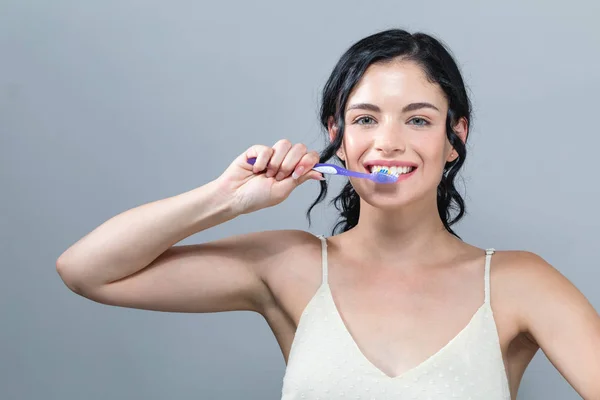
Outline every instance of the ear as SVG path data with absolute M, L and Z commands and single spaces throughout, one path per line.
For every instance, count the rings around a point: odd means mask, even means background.
M 336 124 L 335 123 L 334 118 L 335 117 L 331 116 L 328 119 L 328 128 L 329 138 L 332 143 L 334 141 L 336 136 L 337 136 L 338 128 Z
M 458 122 L 454 126 L 454 131 L 463 143 L 467 143 L 466 142 L 468 135 L 468 123 L 466 118 L 461 117 Z M 457 152 L 452 148 L 451 152 L 448 157 L 449 162 L 456 160 L 458 156 Z
M 465 144 L 468 136 L 468 123 L 465 117 L 461 117 L 457 123 L 454 127 L 455 132 L 460 138 L 463 142 Z
M 334 117 L 330 116 L 328 120 L 328 130 L 330 142 L 333 142 L 337 136 L 338 132 L 338 128 L 336 124 L 335 125 Z M 340 147 L 336 153 L 336 154 L 340 159 L 345 160 L 345 156 L 342 147 Z

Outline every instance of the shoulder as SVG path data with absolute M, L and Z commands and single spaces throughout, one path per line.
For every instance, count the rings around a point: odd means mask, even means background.
M 572 313 L 578 308 L 593 315 L 593 309 L 587 300 L 571 281 L 567 278 L 556 268 L 538 254 L 528 251 L 497 251 L 493 257 L 491 273 L 494 280 L 495 288 L 502 295 L 503 303 L 509 306 L 514 312 L 514 316 L 521 332 L 527 333 L 534 338 L 540 330 L 551 330 L 562 321 L 568 320 L 572 317 Z
M 518 250 L 510 250 L 506 251 L 495 251 L 492 262 L 499 278 L 520 278 L 520 280 L 529 280 L 533 279 L 535 281 L 540 278 L 545 279 L 560 273 L 550 264 L 539 255 L 530 251 Z
M 269 249 L 274 256 L 281 255 L 287 255 L 300 252 L 320 246 L 320 240 L 317 235 L 303 230 L 290 229 L 286 230 L 278 230 L 264 231 L 259 233 L 264 248 Z
M 268 231 L 260 233 L 260 240 L 270 244 L 263 246 L 269 252 L 264 256 L 260 257 L 262 264 L 259 268 L 259 273 L 263 281 L 267 286 L 274 300 L 273 307 L 269 308 L 266 314 L 267 318 L 279 318 L 282 311 L 288 316 L 294 316 L 299 312 L 298 305 L 303 304 L 311 295 L 321 282 L 322 254 L 322 247 L 321 240 L 312 233 L 300 230 L 278 230 L 276 231 Z
M 499 283 L 505 286 L 509 286 L 513 293 L 523 300 L 533 293 L 538 294 L 545 292 L 567 292 L 572 289 L 572 283 L 552 265 L 539 255 L 529 251 L 518 250 L 520 251 L 496 251 L 492 260 L 493 270 Z
M 249 257 L 254 256 L 260 258 L 261 262 L 264 262 L 271 258 L 276 259 L 294 252 L 301 251 L 305 248 L 312 247 L 319 244 L 320 240 L 317 236 L 307 231 L 290 229 L 288 230 L 276 230 L 258 231 L 231 236 L 223 240 L 230 242 L 234 242 L 246 252 Z
M 521 305 L 532 303 L 540 304 L 546 297 L 561 294 L 568 296 L 573 290 L 573 284 L 552 265 L 538 254 L 528 251 L 518 250 L 520 251 L 496 251 L 492 259 L 492 273 L 499 289 L 510 292 L 512 297 Z
M 312 256 L 320 253 L 320 239 L 315 235 L 306 231 L 290 229 L 291 230 L 275 230 L 257 231 L 238 234 L 219 239 L 203 245 L 205 252 L 208 247 L 219 250 L 225 257 L 240 260 L 264 282 L 268 280 L 273 271 L 281 271 L 283 266 L 292 266 Z
M 291 267 L 297 264 L 305 264 L 313 258 L 320 257 L 321 241 L 317 236 L 307 231 L 290 229 L 291 230 L 274 230 L 258 232 L 250 234 L 248 243 L 249 243 L 248 249 L 250 256 L 254 256 L 256 260 L 260 260 L 260 265 L 261 273 L 267 278 L 275 272 L 279 272 L 287 266 Z

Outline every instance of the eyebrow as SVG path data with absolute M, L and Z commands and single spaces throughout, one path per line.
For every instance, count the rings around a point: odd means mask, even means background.
M 414 111 L 421 109 L 426 108 L 432 109 L 439 112 L 440 111 L 437 107 L 430 103 L 426 102 L 418 102 L 409 104 L 402 108 L 402 113 Z M 358 103 L 349 106 L 347 110 L 348 111 L 355 109 L 365 110 L 375 112 L 381 112 L 381 109 L 377 106 L 373 104 L 367 103 Z

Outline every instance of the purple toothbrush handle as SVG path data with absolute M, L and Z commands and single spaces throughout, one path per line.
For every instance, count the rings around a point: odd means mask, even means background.
M 318 163 L 312 169 L 322 173 L 326 173 L 346 176 L 350 177 L 365 178 L 373 181 L 379 183 L 393 183 L 397 181 L 397 177 L 383 173 L 362 173 L 345 169 L 345 168 L 332 164 L 322 163 Z
M 393 183 L 397 181 L 396 177 L 382 173 L 369 174 L 352 171 L 346 169 L 339 166 L 333 164 L 323 163 L 317 163 L 312 169 L 316 171 L 320 172 L 324 174 L 331 174 L 347 176 L 349 177 L 366 178 L 378 183 Z M 256 161 L 256 157 L 247 158 L 247 162 L 253 166 Z
M 332 164 L 321 163 L 317 163 L 313 168 L 315 170 L 320 167 L 326 167 L 333 168 L 337 171 L 332 173 L 337 174 L 356 177 L 364 177 L 361 175 L 368 175 L 366 174 L 362 174 L 357 172 L 353 172 Z M 247 159 L 248 164 L 254 165 L 256 161 L 256 157 L 252 157 Z M 333 172 L 328 172 L 331 173 Z
M 371 179 L 371 174 L 369 174 L 352 171 L 336 165 L 327 163 L 316 163 L 313 169 L 322 173 L 341 175 L 350 177 L 365 178 Z

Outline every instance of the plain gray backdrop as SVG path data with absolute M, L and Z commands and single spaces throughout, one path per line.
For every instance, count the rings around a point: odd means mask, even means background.
M 318 123 L 319 92 L 338 58 L 352 43 L 379 30 L 397 27 L 434 34 L 448 44 L 461 66 L 475 109 L 463 178 L 468 215 L 456 229 L 463 239 L 477 246 L 535 251 L 557 268 L 583 292 L 596 309 L 600 309 L 598 184 L 600 61 L 599 2 L 456 1 L 416 2 L 385 1 L 221 2 L 175 1 L 33 1 L 1 0 L 0 9 L 0 188 L 2 276 L 0 280 L 0 399 L 279 399 L 285 365 L 274 337 L 260 315 L 248 313 L 192 314 L 163 313 L 103 306 L 71 293 L 56 274 L 54 261 L 69 246 L 105 220 L 129 208 L 192 189 L 215 178 L 240 153 L 254 143 L 271 144 L 284 137 L 320 151 L 325 142 Z M 317 181 L 300 186 L 282 205 L 248 215 L 186 239 L 183 243 L 194 243 L 255 230 L 297 228 L 328 235 L 336 217 L 333 207 L 318 206 L 310 229 L 303 213 L 319 191 Z M 575 399 L 579 397 L 540 351 L 527 370 L 519 394 L 519 399 Z M 332 195 L 341 187 L 342 178 L 332 178 Z

